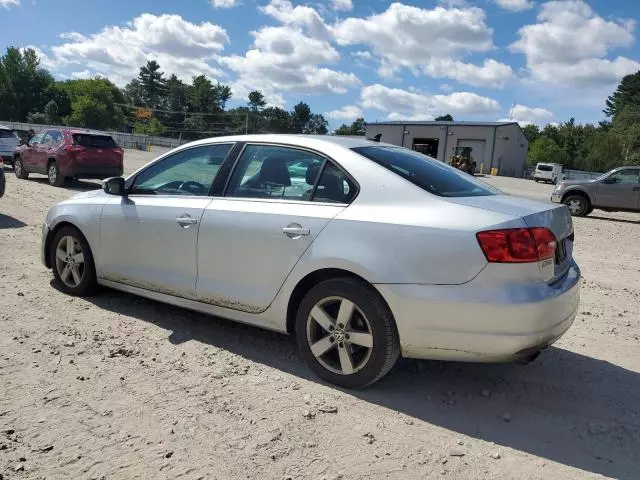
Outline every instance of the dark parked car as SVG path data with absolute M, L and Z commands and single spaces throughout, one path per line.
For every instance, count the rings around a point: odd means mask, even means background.
M 640 212 L 640 166 L 630 166 L 617 168 L 593 180 L 584 180 L 564 181 L 556 186 L 551 198 L 552 202 L 567 204 L 573 216 L 586 216 L 595 209 L 600 209 L 606 211 L 619 211 Z
M 100 133 L 67 129 L 49 129 L 41 132 L 32 137 L 26 145 L 19 146 L 16 150 L 14 157 L 14 174 L 21 179 L 26 179 L 30 173 L 46 174 L 51 184 L 59 187 L 69 178 L 103 178 L 123 175 L 123 151 L 115 142 L 111 136 Z

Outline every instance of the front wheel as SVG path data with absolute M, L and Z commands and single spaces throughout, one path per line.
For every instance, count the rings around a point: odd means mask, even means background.
M 320 378 L 337 385 L 348 388 L 363 388 L 375 382 L 388 373 L 398 359 L 400 352 L 399 341 L 394 319 L 389 309 L 376 291 L 365 282 L 349 278 L 336 278 L 321 283 L 312 288 L 304 297 L 297 312 L 296 325 L 296 333 L 298 346 L 303 357 L 310 367 Z
M 24 170 L 24 166 L 22 161 L 20 157 L 16 157 L 14 161 L 13 167 L 15 176 L 19 179 L 27 179 L 29 174 Z
M 588 214 L 590 206 L 588 200 L 584 196 L 580 195 L 570 195 L 564 199 L 563 203 L 569 208 L 571 215 L 580 217 Z
M 97 284 L 94 261 L 91 250 L 85 238 L 75 227 L 65 226 L 56 232 L 51 242 L 49 254 L 55 280 L 64 293 L 75 296 L 86 296 L 94 292 Z

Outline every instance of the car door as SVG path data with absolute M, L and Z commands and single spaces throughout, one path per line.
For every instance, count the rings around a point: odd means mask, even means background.
M 216 198 L 206 207 L 200 227 L 198 243 L 198 278 L 196 292 L 198 300 L 215 305 L 257 314 L 267 309 L 295 264 L 330 220 L 340 213 L 356 194 L 357 186 L 347 175 L 328 159 L 314 152 L 289 146 L 248 144 L 241 153 L 228 183 L 224 198 Z
M 36 155 L 34 171 L 38 173 L 47 174 L 47 165 L 49 158 L 55 157 L 56 151 L 62 140 L 62 133 L 56 130 L 50 130 L 46 132 L 41 143 L 35 148 Z
M 40 132 L 32 137 L 29 141 L 27 146 L 24 147 L 21 151 L 21 157 L 25 170 L 31 172 L 37 172 L 37 163 L 39 152 L 39 147 L 45 136 L 45 132 Z
M 100 253 L 97 257 L 98 276 L 105 279 L 185 298 L 194 298 L 197 272 L 196 255 L 198 231 L 204 210 L 211 200 L 211 189 L 215 178 L 232 144 L 219 144 L 193 147 L 171 154 L 146 168 L 127 181 L 127 196 L 115 196 L 108 199 L 101 216 Z
M 596 199 L 595 203 L 598 207 L 618 209 L 628 209 L 630 210 L 638 208 L 640 196 L 640 169 L 634 168 L 630 168 L 617 171 L 601 180 L 597 188 Z

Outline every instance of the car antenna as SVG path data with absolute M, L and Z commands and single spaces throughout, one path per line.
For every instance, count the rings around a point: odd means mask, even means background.
M 381 139 L 382 135 L 380 132 L 379 134 L 377 134 L 372 138 L 368 138 L 366 139 L 374 142 L 378 142 L 379 143 Z

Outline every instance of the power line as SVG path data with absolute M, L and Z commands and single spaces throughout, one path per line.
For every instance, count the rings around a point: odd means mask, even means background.
M 246 111 L 248 112 L 240 112 L 236 113 L 224 112 L 207 113 L 203 112 L 186 112 L 182 110 L 178 111 L 174 111 L 141 106 L 137 106 L 119 103 L 114 103 L 115 105 L 131 109 L 139 110 L 143 110 L 170 114 L 174 114 L 198 116 L 229 116 L 236 117 L 240 116 L 244 117 L 254 112 Z

